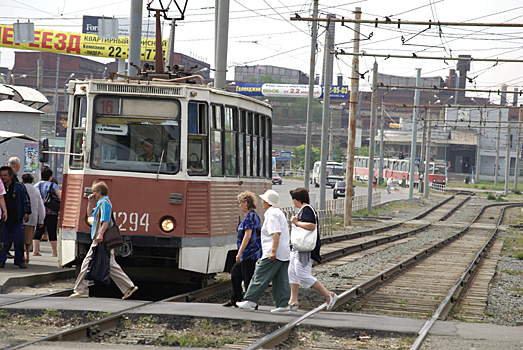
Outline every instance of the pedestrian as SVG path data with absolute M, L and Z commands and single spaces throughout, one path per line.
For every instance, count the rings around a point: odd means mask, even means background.
M 49 240 L 48 235 L 47 229 L 42 236 L 40 240 L 40 242 L 46 242 Z M 55 183 L 58 187 L 60 185 L 54 176 L 51 178 L 51 182 Z M 43 165 L 40 170 L 40 172 L 42 172 L 46 169 L 50 169 L 49 166 L 45 165 Z
M 28 268 L 24 261 L 24 251 L 23 222 L 28 220 L 31 213 L 30 203 L 28 203 L 25 189 L 21 183 L 12 181 L 14 174 L 13 169 L 7 166 L 2 166 L 0 169 L 0 176 L 5 187 L 6 193 L 4 196 L 7 214 L 7 219 L 4 224 L 1 234 L 4 242 L 4 246 L 0 256 L 0 268 L 4 268 L 7 257 L 9 238 L 14 244 L 15 253 L 14 260 L 14 264 L 22 269 Z
M 5 222 L 7 219 L 7 211 L 6 204 L 4 196 L 6 193 L 5 187 L 2 180 L 1 182 L 0 180 L 0 222 Z
M 377 192 L 377 179 L 374 175 L 372 182 L 372 187 L 374 188 L 374 192 Z
M 312 260 L 315 259 L 311 254 L 315 251 L 304 252 L 300 252 L 292 248 L 290 254 L 290 260 L 288 272 L 290 285 L 290 293 L 289 306 L 292 311 L 297 311 L 300 306 L 298 299 L 299 288 L 300 284 L 306 288 L 312 288 L 319 292 L 326 300 L 327 310 L 331 310 L 337 301 L 338 297 L 335 293 L 328 290 L 312 275 Z M 313 231 L 318 227 L 318 221 L 317 216 L 313 208 L 309 205 L 310 200 L 308 191 L 304 188 L 299 188 L 290 191 L 293 203 L 299 210 L 297 215 L 291 217 L 291 223 L 306 230 Z M 317 253 L 319 257 L 319 246 L 317 245 L 318 249 Z M 318 240 L 320 239 L 318 231 Z
M 392 193 L 391 192 L 392 180 L 392 178 L 388 178 L 387 181 L 387 185 L 386 189 L 388 194 Z
M 13 175 L 13 181 L 15 182 L 19 182 L 18 175 L 21 165 L 20 164 L 20 159 L 17 157 L 10 157 L 7 164 L 11 169 L 13 169 L 14 174 Z
M 112 204 L 108 196 L 108 188 L 104 181 L 94 182 L 91 188 L 92 192 L 88 197 L 87 216 L 95 218 L 91 228 L 91 235 L 92 243 L 82 263 L 79 275 L 77 277 L 74 288 L 74 293 L 69 296 L 71 298 L 89 298 L 88 287 L 89 281 L 85 279 L 88 267 L 93 255 L 93 248 L 103 241 L 103 237 L 105 232 L 111 223 L 112 209 Z M 110 276 L 120 290 L 124 294 L 122 299 L 127 299 L 138 290 L 138 289 L 118 264 L 115 259 L 114 249 L 110 249 Z M 93 213 L 93 207 L 96 199 L 96 207 Z
M 277 313 L 287 313 L 291 311 L 288 302 L 290 295 L 290 289 L 288 275 L 289 260 L 290 258 L 289 233 L 287 221 L 282 211 L 277 207 L 279 198 L 278 192 L 271 190 L 267 190 L 264 194 L 259 196 L 262 200 L 262 204 L 265 210 L 264 221 L 261 231 L 262 255 L 261 259 L 258 263 L 246 293 L 244 297 L 244 301 L 236 303 L 240 308 L 255 311 L 258 307 L 258 300 L 272 281 L 272 292 L 276 307 L 270 312 Z
M 45 206 L 45 218 L 43 227 L 36 228 L 33 239 L 33 256 L 41 256 L 39 244 L 43 234 L 47 230 L 52 250 L 52 256 L 57 257 L 57 236 L 58 212 L 55 211 Z M 38 182 L 35 186 L 40 192 L 41 198 L 44 200 L 49 191 L 54 191 L 59 199 L 61 196 L 61 192 L 57 184 L 53 182 L 52 183 L 53 173 L 51 169 L 47 168 L 41 172 L 42 181 Z
M 222 306 L 230 307 L 232 306 L 237 307 L 236 303 L 242 300 L 242 280 L 246 291 L 248 288 L 251 280 L 254 273 L 257 260 L 262 257 L 261 244 L 261 221 L 255 210 L 256 208 L 255 201 L 257 200 L 253 192 L 245 191 L 237 196 L 240 209 L 246 214 L 243 220 L 238 227 L 238 231 L 237 242 L 238 252 L 236 256 L 236 262 L 232 268 L 231 273 L 232 290 L 231 299 Z
M 45 208 L 40 193 L 37 188 L 32 185 L 34 179 L 33 175 L 27 173 L 22 175 L 22 183 L 25 187 L 31 202 L 31 214 L 28 221 L 24 223 L 24 232 L 25 254 L 25 262 L 28 263 L 31 246 L 36 226 L 40 227 L 40 228 L 44 226 Z
M 406 180 L 405 176 L 403 176 L 401 182 L 401 186 L 402 188 L 406 188 Z

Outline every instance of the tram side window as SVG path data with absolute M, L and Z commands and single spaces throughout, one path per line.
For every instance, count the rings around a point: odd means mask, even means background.
M 217 105 L 212 105 L 211 126 L 210 152 L 211 162 L 211 175 L 216 176 L 223 175 L 223 143 L 222 136 L 223 132 L 222 111 L 222 107 Z
M 266 146 L 265 150 L 266 164 L 266 177 L 271 179 L 272 175 L 272 157 L 271 136 L 271 132 L 272 130 L 271 125 L 271 121 L 267 116 L 266 121 L 266 141 L 265 139 Z
M 225 127 L 225 135 L 224 155 L 225 165 L 224 163 L 225 171 L 225 175 L 229 176 L 238 174 L 237 169 L 237 149 L 236 144 L 238 128 L 238 115 L 237 110 L 233 107 L 225 106 L 225 116 L 224 114 L 225 121 L 224 125 Z
M 187 158 L 187 170 L 189 175 L 207 175 L 207 126 L 207 105 L 204 103 L 200 103 L 190 102 L 188 105 L 188 135 Z
M 246 176 L 245 167 L 245 142 L 246 120 L 246 111 L 241 109 L 240 114 L 239 122 L 238 143 L 238 156 L 239 176 Z
M 71 152 L 77 154 L 82 152 L 83 141 L 85 132 L 86 125 L 87 111 L 87 100 L 85 96 L 75 97 L 74 110 L 72 134 L 71 141 L 72 143 L 71 148 Z M 74 156 L 72 155 L 69 162 L 70 168 L 77 169 L 83 168 L 83 156 Z

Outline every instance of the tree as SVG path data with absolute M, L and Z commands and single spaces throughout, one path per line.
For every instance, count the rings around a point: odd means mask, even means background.
M 305 148 L 306 148 L 304 144 L 301 145 L 296 147 L 295 147 L 292 154 L 292 164 L 297 168 L 304 168 L 305 166 Z M 316 148 L 312 147 L 311 148 L 310 162 L 311 168 L 312 171 L 312 167 L 315 162 L 320 160 L 320 150 Z

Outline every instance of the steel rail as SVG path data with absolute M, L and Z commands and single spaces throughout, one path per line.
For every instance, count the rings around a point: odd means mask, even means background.
M 33 300 L 41 298 L 55 296 L 59 296 L 68 293 L 70 293 L 74 290 L 72 288 L 54 292 L 44 294 L 28 297 L 22 299 L 12 300 L 7 302 L 1 303 L 0 302 L 0 307 L 11 305 L 24 302 Z
M 390 277 L 406 269 L 412 265 L 423 260 L 431 254 L 435 252 L 459 238 L 468 231 L 470 227 L 482 214 L 486 206 L 484 206 L 472 221 L 463 229 L 454 235 L 443 239 L 427 248 L 412 255 L 404 259 L 395 265 L 388 268 L 347 290 L 338 296 L 338 300 L 334 308 L 338 307 L 347 302 L 347 301 L 365 293 L 366 291 Z M 260 339 L 255 342 L 245 349 L 251 350 L 258 349 L 264 347 L 277 345 L 282 342 L 294 328 L 326 307 L 326 302 L 318 307 L 295 319 L 288 323 L 284 326 Z M 509 205 L 506 203 L 493 204 L 489 206 Z M 523 205 L 523 203 L 511 203 L 517 205 Z
M 507 208 L 518 207 L 523 206 L 523 203 L 505 204 L 498 203 L 489 205 L 483 207 L 481 211 L 474 220 L 475 222 L 487 207 L 503 206 L 495 228 L 490 238 L 479 250 L 468 266 L 456 282 L 433 315 L 430 320 L 426 322 L 418 333 L 418 336 L 411 347 L 410 350 L 416 350 L 420 348 L 428 333 L 437 320 L 446 317 L 451 308 L 459 298 L 460 294 L 465 288 L 472 274 L 476 269 L 481 259 L 488 249 L 493 243 L 497 236 L 498 230 L 504 216 L 504 213 Z

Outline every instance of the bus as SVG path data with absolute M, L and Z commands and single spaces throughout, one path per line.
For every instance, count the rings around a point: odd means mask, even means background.
M 332 161 L 327 161 L 326 166 L 326 185 L 334 188 L 336 182 L 344 180 L 345 176 L 345 167 L 343 163 L 336 162 Z M 319 187 L 320 181 L 321 162 L 317 160 L 314 164 L 311 181 L 315 186 L 315 187 Z
M 115 251 L 118 262 L 133 280 L 152 281 L 206 285 L 212 281 L 215 274 L 228 269 L 234 264 L 237 251 L 236 242 L 238 219 L 241 214 L 237 202 L 237 194 L 247 190 L 258 195 L 271 188 L 272 168 L 272 108 L 265 102 L 220 89 L 179 79 L 175 82 L 159 79 L 120 80 L 71 80 L 67 88 L 69 104 L 62 196 L 59 224 L 59 267 L 79 267 L 91 244 L 90 234 L 92 219 L 85 215 L 93 181 L 103 181 L 107 184 L 117 222 L 124 239 L 124 245 Z

